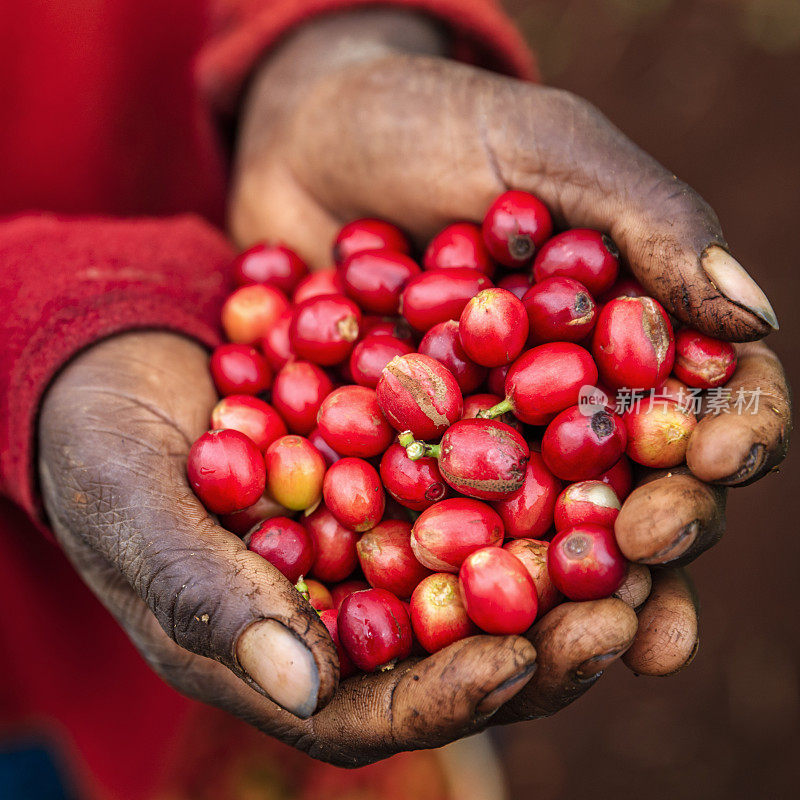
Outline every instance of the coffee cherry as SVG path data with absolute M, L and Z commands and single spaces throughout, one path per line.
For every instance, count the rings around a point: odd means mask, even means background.
M 298 284 L 308 273 L 307 265 L 295 252 L 282 245 L 270 245 L 261 241 L 238 255 L 233 262 L 232 271 L 234 280 L 239 287 L 254 284 L 268 284 L 290 296 Z
M 490 369 L 487 377 L 486 384 L 488 391 L 501 397 L 505 397 L 505 380 L 510 369 L 511 365 L 510 364 Z
M 248 395 L 231 395 L 218 402 L 211 413 L 211 428 L 215 430 L 228 429 L 238 430 L 250 438 L 260 450 L 264 450 L 276 439 L 288 433 L 285 423 L 278 413 L 270 405 L 255 397 Z
M 619 252 L 613 241 L 607 236 L 597 231 L 588 229 L 571 229 L 556 235 L 541 247 L 534 260 L 533 273 L 536 281 L 540 282 L 556 276 L 574 279 L 584 285 L 591 294 L 596 296 L 610 289 L 617 278 L 619 267 Z
M 552 473 L 563 480 L 580 481 L 595 478 L 614 464 L 625 451 L 627 440 L 625 426 L 619 417 L 604 410 L 586 416 L 578 406 L 573 406 L 558 414 L 548 426 L 542 440 L 542 457 Z
M 491 504 L 502 520 L 506 537 L 524 537 L 536 539 L 545 535 L 552 525 L 556 498 L 561 490 L 562 484 L 548 469 L 539 453 L 530 451 L 522 487 L 506 498 Z
M 667 314 L 657 301 L 648 297 L 635 298 L 618 298 L 607 303 L 601 311 L 596 323 L 592 344 L 592 352 L 603 380 L 614 390 L 623 388 L 644 390 L 658 386 L 666 379 L 673 367 L 675 348 L 672 327 Z
M 342 602 L 337 619 L 339 638 L 344 649 L 358 668 L 368 672 L 388 669 L 409 656 L 412 648 L 412 632 L 409 618 L 404 604 L 390 592 L 384 589 L 369 589 L 351 594 Z
M 613 489 L 604 482 L 597 480 L 588 480 L 570 484 L 557 498 L 554 511 L 555 530 L 560 531 L 577 525 L 596 524 L 612 528 L 621 508 L 621 504 Z
M 627 444 L 626 453 L 634 461 L 650 468 L 665 468 L 679 465 L 684 461 L 690 437 L 697 424 L 695 415 L 672 401 L 659 399 L 651 404 L 643 401 L 622 416 L 627 432 Z
M 409 347 L 413 349 L 415 344 L 415 337 L 406 320 L 401 317 L 380 317 L 372 315 L 363 315 L 360 330 L 360 342 L 370 336 L 389 336 L 399 340 Z
M 417 511 L 422 511 L 437 502 L 447 497 L 450 491 L 439 470 L 437 459 L 430 457 L 424 457 L 411 461 L 406 452 L 406 448 L 398 444 L 393 444 L 385 451 L 380 464 L 380 476 L 386 491 L 402 506 Z
M 732 377 L 737 365 L 736 351 L 731 343 L 710 337 L 691 329 L 683 329 L 677 332 L 675 341 L 676 351 L 675 362 L 673 367 L 675 375 L 688 386 L 705 389 L 724 385 Z
M 307 574 L 314 559 L 314 544 L 307 532 L 300 524 L 286 517 L 276 517 L 262 522 L 244 538 L 249 550 L 253 551 L 267 560 L 293 584 L 302 576 Z
M 416 587 L 430 572 L 416 559 L 410 545 L 411 524 L 407 522 L 394 520 L 385 520 L 364 534 L 357 543 L 358 559 L 365 577 L 372 587 L 387 589 L 400 598 L 409 598 Z
M 484 240 L 491 255 L 495 260 L 508 267 L 520 269 L 528 265 L 539 248 L 543 246 L 552 233 L 552 219 L 545 205 L 536 197 L 526 192 L 512 190 L 501 194 L 490 206 L 483 221 L 482 230 Z
M 495 367 L 512 362 L 522 351 L 528 338 L 528 318 L 522 302 L 511 292 L 500 288 L 490 288 L 480 292 L 467 303 L 460 317 L 459 324 L 459 335 L 467 356 L 477 363 L 487 367 Z
M 488 546 L 501 544 L 503 539 L 503 526 L 500 518 L 492 508 L 477 500 L 466 498 L 454 498 L 439 502 L 422 512 L 412 528 L 411 547 L 418 560 L 429 569 L 445 572 L 457 572 L 466 557 L 477 549 Z
M 529 538 L 518 538 L 508 541 L 502 548 L 515 556 L 525 567 L 534 583 L 538 600 L 537 619 L 543 616 L 561 601 L 561 595 L 550 577 L 547 562 L 547 555 L 550 544 L 546 541 L 541 541 Z
M 241 287 L 228 297 L 222 308 L 222 325 L 228 339 L 234 343 L 251 345 L 257 342 L 289 307 L 288 299 L 281 291 L 271 286 L 258 284 Z
M 331 610 L 325 610 L 320 613 L 320 619 L 325 626 L 334 643 L 336 650 L 339 663 L 339 675 L 341 681 L 355 674 L 357 669 L 342 646 L 339 638 L 337 620 L 339 610 L 333 609 Z
M 331 587 L 331 594 L 335 609 L 338 611 L 344 599 L 355 592 L 367 590 L 371 588 L 367 582 L 361 579 L 350 579 L 337 584 Z
M 480 632 L 476 625 L 469 619 L 461 597 L 459 580 L 456 575 L 448 573 L 435 573 L 423 579 L 414 590 L 410 602 L 410 614 L 413 631 L 418 641 L 427 652 L 433 653 L 457 641 Z
M 390 315 L 398 313 L 401 292 L 409 280 L 421 273 L 419 266 L 408 256 L 401 253 L 374 250 L 356 253 L 345 259 L 340 268 L 346 294 L 364 310 L 371 313 Z
M 467 222 L 458 222 L 448 226 L 441 231 L 431 240 L 424 254 L 423 263 L 425 269 L 469 268 L 477 270 L 491 278 L 495 270 L 495 265 L 483 240 L 481 229 L 478 225 Z
M 361 341 L 356 344 L 351 354 L 349 362 L 350 371 L 353 379 L 357 384 L 370 388 L 375 389 L 385 366 L 396 356 L 407 355 L 415 350 L 403 341 L 393 336 L 379 333 L 369 335 Z
M 292 348 L 299 357 L 320 365 L 328 366 L 340 363 L 348 357 L 358 336 L 361 313 L 357 305 L 351 300 L 341 295 L 325 295 L 306 300 L 295 307 L 290 327 L 290 340 Z
M 581 525 L 561 531 L 552 540 L 548 553 L 548 569 L 553 582 L 562 594 L 574 601 L 603 599 L 612 595 L 621 585 L 626 573 L 627 563 L 615 540 L 613 530 L 599 525 Z
M 528 273 L 524 272 L 514 272 L 506 275 L 496 283 L 497 287 L 505 289 L 515 295 L 518 299 L 522 300 L 533 284 L 532 276 Z
M 622 297 L 644 297 L 649 296 L 647 292 L 635 278 L 631 276 L 620 276 L 608 290 L 596 296 L 596 300 L 600 306 L 604 305 L 612 300 Z
M 241 537 L 248 533 L 255 525 L 266 519 L 278 516 L 285 516 L 289 511 L 265 493 L 253 504 L 241 510 L 227 514 L 221 514 L 219 518 L 221 525 L 227 530 Z
M 333 603 L 330 591 L 321 583 L 315 580 L 309 578 L 305 578 L 298 582 L 297 588 L 304 585 L 304 597 L 307 593 L 309 603 L 313 608 L 319 612 L 333 609 Z
M 355 456 L 365 458 L 380 455 L 388 448 L 394 437 L 394 431 L 387 421 L 380 409 L 375 390 L 360 386 L 351 385 L 337 388 L 325 398 L 318 413 L 317 422 L 321 434 L 330 447 L 343 456 Z
M 585 286 L 577 281 L 567 277 L 552 277 L 534 285 L 523 297 L 522 302 L 526 310 L 529 324 L 529 343 L 534 344 L 559 341 L 582 342 L 591 332 L 595 323 L 597 312 L 594 301 Z
M 294 435 L 288 435 L 274 441 L 265 452 L 265 458 L 267 473 L 267 488 L 271 496 L 282 505 L 291 510 L 304 510 L 315 505 L 321 497 L 325 463 L 323 458 L 307 439 Z
M 464 398 L 464 406 L 461 419 L 469 419 L 478 418 L 481 413 L 490 410 L 504 399 L 497 395 L 489 393 L 482 393 L 470 395 Z M 522 431 L 522 424 L 510 411 L 498 417 L 498 421 L 502 422 L 520 432 Z
M 417 351 L 436 360 L 448 369 L 454 376 L 462 393 L 472 392 L 482 384 L 487 374 L 486 368 L 476 363 L 468 357 L 462 345 L 459 333 L 459 323 L 454 320 L 448 320 L 432 327 L 421 340 Z
M 410 251 L 410 243 L 404 233 L 396 226 L 384 220 L 372 218 L 363 218 L 354 220 L 344 225 L 339 231 L 333 245 L 333 257 L 336 265 L 342 265 L 348 257 L 364 251 L 387 250 L 407 255 Z
M 377 390 L 378 403 L 385 417 L 396 430 L 410 430 L 415 439 L 425 440 L 439 438 L 449 426 L 460 418 L 463 408 L 463 402 L 461 392 L 453 375 L 436 360 L 422 354 L 410 354 L 394 358 L 385 368 L 378 383 Z
M 343 456 L 330 447 L 322 436 L 319 427 L 315 427 L 308 435 L 308 438 L 311 443 L 320 453 L 325 461 L 327 468 Z
M 614 466 L 597 476 L 595 479 L 604 483 L 612 488 L 621 503 L 625 501 L 632 490 L 633 482 L 633 478 L 631 466 L 629 459 L 623 454 Z
M 290 431 L 303 435 L 307 434 L 315 427 L 318 412 L 325 398 L 333 390 L 333 384 L 328 375 L 318 366 L 309 362 L 292 360 L 285 365 L 276 375 L 272 391 L 272 404 L 284 420 Z
M 294 307 L 314 297 L 334 294 L 341 295 L 344 291 L 344 285 L 341 274 L 334 268 L 330 268 L 311 273 L 299 283 L 293 295 L 292 300 Z
M 535 585 L 525 566 L 513 555 L 500 547 L 486 547 L 473 553 L 465 559 L 458 573 L 464 605 L 471 620 L 484 631 L 495 634 L 520 634 L 526 632 L 537 616 L 538 602 Z
M 352 530 L 341 524 L 333 515 L 323 502 L 312 513 L 302 519 L 302 525 L 308 532 L 315 544 L 315 558 L 309 572 L 320 580 L 329 583 L 343 581 L 353 573 L 358 565 L 356 546 L 358 535 Z
M 265 358 L 254 348 L 248 345 L 232 344 L 225 344 L 217 347 L 212 354 L 209 366 L 212 377 L 219 393 L 224 396 L 239 394 L 255 395 L 267 390 L 272 382 L 272 372 Z
M 189 451 L 187 462 L 187 474 L 190 486 L 208 511 L 219 514 L 227 514 L 247 508 L 258 501 L 265 489 L 265 464 L 263 455 L 256 445 L 245 435 L 235 430 L 220 430 L 206 432 L 196 440 Z
M 426 332 L 436 324 L 449 320 L 458 320 L 464 308 L 471 298 L 484 289 L 493 286 L 488 277 L 479 271 L 465 268 L 427 270 L 408 282 L 401 296 L 400 313 L 417 332 Z
M 347 457 L 339 460 L 328 469 L 324 476 L 323 493 L 325 504 L 336 519 L 343 525 L 357 532 L 362 532 L 370 529 L 380 522 L 384 512 L 385 496 L 377 471 L 367 462 L 358 458 Z
M 293 311 L 287 310 L 271 325 L 260 340 L 259 345 L 261 350 L 273 371 L 278 371 L 295 355 L 291 347 L 289 336 L 289 329 Z

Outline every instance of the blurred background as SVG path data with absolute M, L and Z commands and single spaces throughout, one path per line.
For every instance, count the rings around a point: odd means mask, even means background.
M 701 645 L 694 663 L 684 672 L 666 679 L 638 678 L 617 663 L 587 695 L 553 719 L 503 729 L 497 737 L 506 767 L 511 797 L 560 798 L 647 798 L 651 800 L 796 797 L 800 765 L 800 579 L 800 462 L 795 451 L 776 474 L 728 496 L 728 531 L 721 543 L 691 568 L 701 602 Z M 730 246 L 771 299 L 783 327 L 770 344 L 779 353 L 795 385 L 800 378 L 800 283 L 796 237 L 800 223 L 800 0 L 505 0 L 505 5 L 536 50 L 545 82 L 587 97 L 637 143 L 701 193 L 719 215 Z

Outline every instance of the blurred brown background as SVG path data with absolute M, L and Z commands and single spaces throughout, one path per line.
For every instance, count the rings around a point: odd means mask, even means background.
M 499 733 L 513 797 L 675 800 L 679 798 L 797 798 L 800 773 L 800 525 L 800 462 L 795 451 L 778 474 L 729 495 L 727 537 L 691 569 L 702 602 L 701 646 L 692 666 L 668 679 L 636 678 L 619 663 L 585 697 L 552 720 L 514 726 Z M 506 0 L 506 5 L 538 52 L 545 81 L 590 99 L 630 137 L 691 185 L 715 207 L 733 251 L 770 296 L 783 328 L 770 342 L 781 356 L 793 383 L 800 383 L 800 278 L 797 271 L 800 225 L 800 0 Z

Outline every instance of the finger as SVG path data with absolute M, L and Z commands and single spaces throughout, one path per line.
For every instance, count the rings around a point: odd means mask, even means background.
M 761 342 L 738 346 L 738 364 L 736 372 L 725 388 L 730 405 L 720 413 L 707 413 L 697 426 L 690 439 L 686 458 L 689 468 L 700 480 L 732 486 L 745 484 L 756 480 L 778 465 L 786 455 L 792 426 L 790 392 L 785 374 L 775 354 Z
M 628 560 L 650 565 L 662 565 L 678 561 L 688 562 L 717 542 L 724 532 L 725 490 L 702 482 L 684 469 L 654 473 L 634 490 L 626 500 L 615 522 L 615 534 L 620 548 Z
M 357 766 L 365 760 L 375 760 L 400 750 L 436 747 L 482 728 L 493 713 L 524 687 L 534 673 L 536 665 L 536 652 L 531 644 L 522 637 L 476 636 L 457 642 L 419 662 L 402 664 L 387 673 L 350 678 L 342 684 L 333 703 L 312 719 L 315 741 L 308 751 L 310 755 L 323 757 L 345 766 Z
M 537 670 L 528 685 L 499 711 L 492 722 L 505 723 L 551 715 L 581 696 L 600 676 L 632 644 L 637 628 L 637 618 L 635 612 L 621 600 L 608 599 L 581 603 L 569 602 L 558 606 L 543 617 L 533 628 L 531 638 L 537 652 Z
M 204 430 L 215 397 L 208 374 L 206 353 L 187 340 L 165 347 L 162 333 L 123 336 L 97 346 L 68 367 L 46 397 L 41 426 L 41 474 L 44 493 L 54 529 L 63 538 L 77 536 L 120 571 L 174 641 L 191 652 L 217 660 L 298 716 L 308 716 L 330 699 L 339 674 L 334 646 L 314 611 L 281 574 L 213 520 L 191 492 L 185 477 L 185 460 L 191 441 Z M 149 381 L 122 365 L 129 365 L 147 352 Z M 189 386 L 195 392 L 192 403 L 180 401 Z M 164 409 L 173 410 L 175 422 L 165 421 Z
M 689 664 L 693 659 L 699 646 L 698 623 L 698 607 L 691 581 L 683 570 L 671 568 L 654 572 L 652 593 L 639 614 L 639 628 L 633 643 L 621 660 L 634 672 L 641 675 L 662 676 L 673 674 Z
M 495 195 L 509 188 L 529 190 L 542 198 L 562 225 L 594 227 L 611 235 L 643 285 L 683 321 L 707 333 L 733 340 L 758 339 L 778 325 L 773 309 L 763 292 L 729 252 L 713 210 L 692 190 L 637 147 L 587 102 L 562 91 L 511 80 L 450 61 L 415 56 L 391 56 L 354 65 L 319 81 L 293 120 L 290 167 L 301 185 L 312 187 L 314 195 L 327 207 L 352 216 L 368 210 L 404 225 L 423 241 L 452 219 L 480 219 Z M 331 113 L 343 96 L 349 97 L 346 113 Z

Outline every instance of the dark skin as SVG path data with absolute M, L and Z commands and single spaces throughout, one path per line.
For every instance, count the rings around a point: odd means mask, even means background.
M 284 578 L 208 515 L 187 486 L 184 463 L 191 442 L 206 429 L 215 398 L 203 348 L 173 333 L 147 332 L 122 335 L 97 345 L 74 360 L 55 381 L 45 400 L 40 421 L 40 472 L 45 503 L 57 537 L 82 577 L 119 621 L 154 670 L 183 693 L 221 707 L 318 758 L 353 767 L 408 749 L 439 746 L 495 723 L 550 716 L 578 697 L 620 656 L 638 674 L 668 675 L 691 661 L 698 644 L 694 592 L 679 565 L 692 559 L 723 534 L 725 487 L 754 481 L 782 459 L 790 426 L 788 391 L 780 365 L 763 343 L 744 345 L 734 382 L 770 387 L 770 400 L 755 417 L 726 415 L 702 419 L 691 439 L 688 470 L 649 476 L 625 503 L 616 531 L 626 555 L 655 569 L 649 598 L 639 570 L 635 591 L 638 614 L 621 599 L 565 604 L 548 613 L 525 637 L 475 637 L 378 675 L 356 677 L 339 684 L 335 650 L 318 618 Z M 317 267 L 328 265 L 331 240 L 342 220 L 369 214 L 398 221 L 421 243 L 449 220 L 479 219 L 492 198 L 507 187 L 534 191 L 553 209 L 559 224 L 594 227 L 611 233 L 640 280 L 680 318 L 707 332 L 738 340 L 758 339 L 770 331 L 771 308 L 740 267 L 730 266 L 716 216 L 698 196 L 637 148 L 585 102 L 561 92 L 508 79 L 441 58 L 443 41 L 432 23 L 401 12 L 373 11 L 316 21 L 288 39 L 255 76 L 243 105 L 230 204 L 230 232 L 241 246 L 263 238 L 284 240 Z

